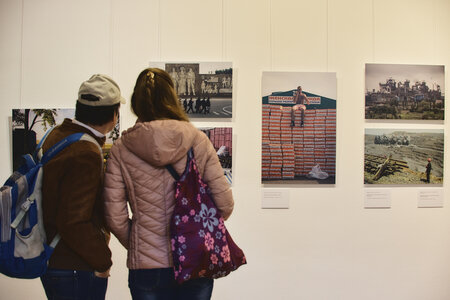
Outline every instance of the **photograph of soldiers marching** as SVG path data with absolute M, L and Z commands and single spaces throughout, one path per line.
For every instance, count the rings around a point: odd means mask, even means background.
M 186 63 L 174 62 L 170 63 L 164 62 L 151 62 L 149 67 L 155 67 L 160 68 L 166 71 L 171 75 L 180 103 L 190 118 L 232 118 L 232 62 L 214 62 Z
M 336 162 L 336 73 L 304 72 L 263 72 L 262 79 L 262 184 L 278 184 L 282 183 L 297 184 L 335 184 Z

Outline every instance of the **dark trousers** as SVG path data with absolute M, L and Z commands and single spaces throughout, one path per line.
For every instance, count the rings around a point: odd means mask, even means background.
M 40 278 L 43 285 L 46 295 L 49 300 L 100 300 L 105 299 L 106 289 L 107 291 L 108 278 L 95 277 L 94 272 L 84 271 L 70 270 L 48 269 L 46 273 Z
M 213 280 L 211 279 L 203 278 L 190 280 L 180 285 L 175 282 L 173 268 L 161 268 L 157 269 L 149 269 L 129 270 L 129 286 L 133 300 L 174 300 L 178 299 L 189 300 L 207 300 L 211 298 L 213 287 Z

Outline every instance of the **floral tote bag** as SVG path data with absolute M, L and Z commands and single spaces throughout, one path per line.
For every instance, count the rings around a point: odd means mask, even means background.
M 191 279 L 204 277 L 216 279 L 225 276 L 247 262 L 242 250 L 234 243 L 225 226 L 224 220 L 217 209 L 210 193 L 208 186 L 203 181 L 198 170 L 193 153 L 192 147 L 188 153 L 186 168 L 183 174 L 179 176 L 171 165 L 165 166 L 175 179 L 175 206 L 170 225 L 170 230 L 175 277 L 179 284 Z

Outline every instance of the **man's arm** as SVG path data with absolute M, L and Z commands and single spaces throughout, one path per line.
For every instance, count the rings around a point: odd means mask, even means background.
M 303 96 L 307 105 L 311 104 L 309 102 L 309 101 L 308 97 L 304 94 L 302 93 Z

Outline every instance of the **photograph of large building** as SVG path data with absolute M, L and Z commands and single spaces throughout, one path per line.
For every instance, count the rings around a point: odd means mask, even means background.
M 445 90 L 444 85 L 444 66 L 426 65 L 377 64 L 366 64 L 365 73 L 365 84 L 366 88 L 365 95 L 365 119 L 372 119 L 422 120 L 444 120 L 444 105 L 445 99 L 444 94 Z

